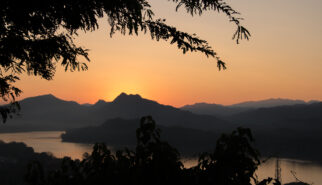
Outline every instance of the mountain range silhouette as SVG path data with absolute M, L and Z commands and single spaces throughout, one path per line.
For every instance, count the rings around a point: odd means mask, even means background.
M 187 105 L 181 109 L 166 105 L 159 104 L 158 102 L 142 98 L 140 95 L 130 95 L 122 93 L 112 101 L 108 102 L 101 100 L 92 105 L 87 104 L 83 105 L 73 101 L 64 101 L 52 95 L 46 95 L 28 98 L 20 101 L 22 110 L 19 115 L 0 126 L 0 132 L 40 131 L 51 130 L 67 130 L 65 140 L 75 142 L 85 142 L 93 143 L 97 141 L 105 141 L 111 144 L 126 145 L 130 145 L 133 138 L 130 134 L 126 134 L 138 127 L 138 119 L 144 116 L 151 115 L 155 119 L 158 126 L 165 130 L 165 136 L 179 148 L 187 149 L 191 146 L 206 148 L 205 146 L 213 146 L 213 141 L 218 137 L 220 133 L 228 133 L 239 126 L 251 128 L 257 141 L 256 144 L 260 150 L 267 156 L 276 156 L 321 161 L 322 151 L 320 144 L 322 141 L 322 102 L 311 102 L 284 100 L 261 101 L 257 103 L 243 103 L 238 105 L 228 106 L 208 104 L 194 104 L 188 112 Z M 257 108 L 260 104 L 265 107 Z M 286 102 L 285 106 L 282 102 Z
M 109 119 L 117 118 L 132 119 L 137 119 L 143 116 L 152 115 L 159 125 L 174 126 L 181 126 L 189 128 L 204 129 L 225 129 L 230 123 L 211 115 L 201 115 L 195 114 L 189 111 L 182 110 L 174 107 L 160 104 L 155 101 L 142 98 L 140 95 L 129 95 L 122 93 L 111 102 L 107 102 L 100 100 L 93 105 L 81 105 L 73 101 L 65 101 L 57 98 L 51 94 L 28 98 L 20 101 L 21 109 L 20 115 L 17 116 L 13 119 L 8 120 L 7 123 L 1 126 L 0 132 L 22 131 L 41 130 L 64 130 L 72 128 L 77 128 L 85 126 L 93 126 L 98 125 Z

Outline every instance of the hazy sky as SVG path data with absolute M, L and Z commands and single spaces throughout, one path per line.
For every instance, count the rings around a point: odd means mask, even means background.
M 64 100 L 74 100 L 80 103 L 94 103 L 99 99 L 110 101 L 122 92 L 139 94 L 146 98 L 155 100 L 163 104 L 178 106 L 199 102 L 230 104 L 242 101 L 281 97 L 285 98 L 309 100 L 313 99 L 322 100 L 322 0 L 249 0 L 227 1 L 234 8 L 242 13 L 243 23 L 252 34 L 251 41 L 243 41 L 238 45 L 231 39 L 236 27 L 224 15 L 213 12 L 208 12 L 201 16 L 192 17 L 183 10 L 175 13 L 175 5 L 165 0 L 150 0 L 156 15 L 167 19 L 167 23 L 189 33 L 195 33 L 202 38 L 207 40 L 217 53 L 227 64 L 228 70 L 218 72 L 215 60 L 196 53 L 190 53 L 183 55 L 175 46 L 163 41 L 158 42 L 151 40 L 150 36 L 142 33 L 137 36 L 124 36 L 117 34 L 110 38 L 106 20 L 101 20 L 100 29 L 94 32 L 85 34 L 81 33 L 77 40 L 80 45 L 90 49 L 90 56 L 89 71 L 83 72 L 65 72 L 59 65 L 54 80 L 48 81 L 32 76 L 24 76 L 16 85 L 21 88 L 24 92 L 21 98 L 51 93 Z

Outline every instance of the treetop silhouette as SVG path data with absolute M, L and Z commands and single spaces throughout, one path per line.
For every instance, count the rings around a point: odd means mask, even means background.
M 250 185 L 254 184 L 259 185 L 266 185 L 272 182 L 276 185 L 280 185 L 275 179 L 269 178 L 259 181 L 256 177 L 255 172 L 261 163 L 259 159 L 260 155 L 253 146 L 253 139 L 249 129 L 239 128 L 230 134 L 222 135 L 218 140 L 214 151 L 209 153 L 203 153 L 199 158 L 198 164 L 190 168 L 185 168 L 180 160 L 181 158 L 180 153 L 168 143 L 160 139 L 160 130 L 156 127 L 155 122 L 150 116 L 142 117 L 140 125 L 136 132 L 137 140 L 137 144 L 134 150 L 127 149 L 117 151 L 113 153 L 108 149 L 104 143 L 97 143 L 93 148 L 93 153 L 84 155 L 84 160 L 72 160 L 66 156 L 62 161 L 61 168 L 51 172 L 46 172 L 38 162 L 34 162 L 29 165 L 26 179 L 29 184 L 34 185 L 63 185 L 72 184 L 85 185 L 94 184 L 98 185 L 102 184 L 139 185 L 157 184 L 161 185 L 165 184 L 190 185 Z

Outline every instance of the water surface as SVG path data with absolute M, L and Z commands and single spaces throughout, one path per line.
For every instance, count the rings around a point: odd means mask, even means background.
M 5 142 L 24 142 L 28 146 L 33 147 L 35 152 L 48 152 L 52 153 L 56 157 L 61 158 L 65 156 L 69 156 L 73 159 L 82 159 L 83 154 L 87 152 L 91 153 L 93 145 L 89 144 L 83 144 L 66 142 L 62 142 L 61 137 L 62 131 L 51 131 L 47 132 L 32 132 L 10 133 L 0 133 L 0 140 L 3 140 Z M 291 171 L 295 172 L 297 177 L 301 180 L 305 182 L 312 183 L 315 185 L 322 185 L 322 166 L 308 161 L 304 161 L 285 159 L 280 159 L 280 164 L 282 171 L 282 182 L 285 183 L 295 181 L 295 179 L 291 172 Z M 256 173 L 257 173 L 259 179 L 270 177 L 274 177 L 275 173 L 275 169 L 276 159 L 271 159 L 266 162 L 260 166 Z M 184 166 L 189 167 L 196 165 L 198 159 L 183 159 Z
M 92 144 L 83 144 L 66 142 L 62 142 L 61 135 L 65 132 L 61 131 L 51 131 L 45 132 L 41 132 L 31 132 L 9 133 L 0 133 L 0 140 L 7 142 L 22 142 L 29 146 L 33 148 L 35 152 L 47 152 L 51 153 L 56 157 L 61 158 L 65 156 L 69 156 L 73 159 L 82 159 L 83 153 L 92 151 Z

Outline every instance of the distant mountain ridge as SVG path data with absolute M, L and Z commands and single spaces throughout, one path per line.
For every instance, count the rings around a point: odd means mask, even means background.
M 265 108 L 261 108 L 250 110 L 236 114 L 226 118 L 229 122 L 233 122 L 249 127 L 258 127 L 262 129 L 277 128 L 284 128 L 299 129 L 303 132 L 303 129 L 311 129 L 315 130 L 315 128 L 322 129 L 322 102 L 317 103 L 305 104 L 288 105 L 273 107 Z
M 229 106 L 232 107 L 241 107 L 258 108 L 264 108 L 280 106 L 289 105 L 304 104 L 308 103 L 302 100 L 297 100 L 278 98 L 270 98 L 272 99 L 268 99 L 256 101 L 248 101 L 231 105 Z
M 4 132 L 56 130 L 76 130 L 78 133 L 88 131 L 87 136 L 107 128 L 105 126 L 110 125 L 115 131 L 124 129 L 133 130 L 133 125 L 126 124 L 121 121 L 115 121 L 116 118 L 121 118 L 124 120 L 136 120 L 143 116 L 152 115 L 157 124 L 169 132 L 175 130 L 167 128 L 176 128 L 177 135 L 185 134 L 185 140 L 182 136 L 180 143 L 189 142 L 189 135 L 193 135 L 191 130 L 196 130 L 199 139 L 211 133 L 227 133 L 239 126 L 251 128 L 255 136 L 259 148 L 266 156 L 275 155 L 292 158 L 313 160 L 322 162 L 322 149 L 320 145 L 322 141 L 322 102 L 308 102 L 283 100 L 263 101 L 256 104 L 252 103 L 243 103 L 238 106 L 227 106 L 203 103 L 189 106 L 193 108 L 197 107 L 202 112 L 191 111 L 179 109 L 171 106 L 159 104 L 158 102 L 142 98 L 140 95 L 130 95 L 122 93 L 111 102 L 100 100 L 92 105 L 81 105 L 73 101 L 64 101 L 52 95 L 46 95 L 24 99 L 20 102 L 22 110 L 20 116 L 13 119 L 9 119 L 7 123 L 0 125 L 0 132 Z M 77 138 L 74 141 L 85 142 L 90 142 L 96 140 L 94 134 L 91 141 L 78 139 L 76 134 L 75 136 L 69 135 L 71 139 Z M 259 104 L 273 107 L 266 107 L 256 108 Z M 116 123 L 108 122 L 111 118 Z M 112 134 L 113 130 L 109 130 L 107 133 Z M 102 137 L 105 134 L 100 133 Z
M 245 102 L 229 106 L 225 106 L 217 104 L 200 103 L 192 105 L 185 106 L 180 109 L 171 106 L 159 104 L 158 102 L 142 98 L 140 95 L 135 95 L 122 93 L 111 102 L 107 102 L 103 100 L 99 100 L 94 104 L 90 104 L 82 105 L 74 101 L 65 101 L 58 98 L 51 94 L 43 95 L 34 97 L 30 97 L 20 101 L 22 109 L 19 116 L 17 116 L 13 119 L 8 120 L 8 122 L 0 127 L 0 132 L 28 131 L 47 130 L 63 130 L 88 126 L 93 126 L 98 125 L 109 119 L 117 118 L 130 119 L 136 119 L 148 115 L 152 115 L 158 124 L 168 126 L 181 126 L 189 128 L 201 129 L 205 130 L 209 129 L 216 130 L 214 129 L 224 130 L 231 129 L 234 124 L 230 124 L 231 120 L 227 121 L 226 117 L 257 109 L 256 107 L 261 106 L 265 107 L 289 104 L 288 105 L 303 103 L 310 104 L 300 100 L 276 99 L 272 99 L 255 102 Z
M 199 103 L 195 103 L 197 104 L 190 105 L 186 105 L 180 108 L 183 110 L 186 110 L 192 112 L 196 114 L 207 115 L 211 115 L 221 117 L 229 116 L 235 114 L 251 109 L 252 108 L 242 107 L 231 107 L 218 104 Z
M 201 115 L 197 115 L 187 111 L 170 106 L 160 104 L 155 101 L 142 98 L 140 95 L 130 95 L 122 93 L 111 102 L 100 100 L 93 105 L 81 105 L 73 101 L 65 101 L 55 97 L 51 94 L 28 98 L 20 101 L 21 109 L 21 115 L 17 116 L 13 119 L 8 120 L 6 124 L 0 127 L 0 132 L 19 131 L 52 130 L 64 130 L 74 128 L 99 125 L 108 119 L 118 118 L 131 119 L 136 119 L 143 116 L 152 115 L 153 117 L 160 125 L 181 126 L 189 128 L 204 129 L 220 129 L 227 128 L 229 123 L 213 116 Z
M 291 105 L 304 104 L 308 104 L 317 103 L 321 101 L 313 100 L 307 102 L 302 100 L 283 99 L 281 98 L 270 98 L 272 99 L 268 99 L 256 101 L 248 101 L 234 104 L 230 105 L 212 104 L 208 103 L 197 103 L 190 105 L 186 105 L 180 108 L 183 110 L 187 110 L 197 114 L 212 115 L 221 117 L 226 116 L 230 116 L 234 114 L 236 114 L 249 110 L 261 108 L 269 108 L 274 107 Z

